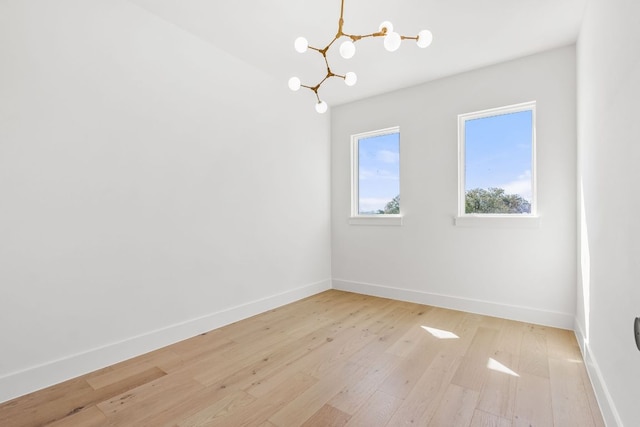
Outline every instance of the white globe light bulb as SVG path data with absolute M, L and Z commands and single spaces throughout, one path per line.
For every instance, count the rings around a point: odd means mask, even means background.
M 391 52 L 395 51 L 400 47 L 401 41 L 401 37 L 398 33 L 394 32 L 390 32 L 385 36 L 384 41 L 384 45 L 385 49 Z
M 345 84 L 348 86 L 352 86 L 356 84 L 357 80 L 357 75 L 353 72 L 347 72 L 345 76 Z
M 302 37 L 297 37 L 294 43 L 294 47 L 297 52 L 302 53 L 306 52 L 306 51 L 308 47 L 308 42 L 306 38 Z
M 327 103 L 325 101 L 321 101 L 317 103 L 315 107 L 316 111 L 321 114 L 325 113 L 327 111 L 328 107 Z
M 385 29 L 387 34 L 393 31 L 393 24 L 389 21 L 384 21 L 380 24 L 379 29 L 379 31 L 382 32 L 384 28 Z
M 295 91 L 299 90 L 301 86 L 301 82 L 299 78 L 297 77 L 291 77 L 288 82 L 288 84 L 289 88 L 293 91 Z
M 356 49 L 355 45 L 351 40 L 347 40 L 341 44 L 339 49 L 340 53 L 341 56 L 345 59 L 349 59 L 353 57 L 355 53 Z
M 421 48 L 425 48 L 432 44 L 433 38 L 433 37 L 432 33 L 428 30 L 423 30 L 418 33 L 417 45 Z

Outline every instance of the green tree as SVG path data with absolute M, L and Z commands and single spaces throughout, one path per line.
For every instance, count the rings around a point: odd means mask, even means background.
M 378 210 L 377 214 L 398 214 L 400 213 L 399 208 L 400 200 L 400 196 L 398 195 L 386 204 L 384 209 L 382 210 Z
M 531 207 L 530 202 L 516 194 L 506 194 L 504 189 L 498 188 L 491 188 L 487 189 L 475 188 L 466 192 L 465 203 L 465 213 L 506 214 L 531 213 Z

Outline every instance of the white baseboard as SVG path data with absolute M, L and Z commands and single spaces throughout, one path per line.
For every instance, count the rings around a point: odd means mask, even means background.
M 406 289 L 397 288 L 338 279 L 332 279 L 332 285 L 334 289 L 369 295 L 429 305 L 485 315 L 570 330 L 574 329 L 574 314 L 555 312 L 520 306 L 498 304 L 493 302 L 471 299 Z
M 220 327 L 316 294 L 331 288 L 331 281 L 328 279 L 233 307 L 126 339 L 122 341 L 96 348 L 0 377 L 0 403 L 99 369 L 163 347 Z
M 623 427 L 622 421 L 618 413 L 613 400 L 609 392 L 596 359 L 590 349 L 588 341 L 581 325 L 576 318 L 574 325 L 574 329 L 576 336 L 583 358 L 585 362 L 585 366 L 604 420 L 607 427 Z

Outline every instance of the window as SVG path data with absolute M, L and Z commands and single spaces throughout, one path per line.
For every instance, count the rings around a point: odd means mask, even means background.
M 398 127 L 353 135 L 351 139 L 352 155 L 352 201 L 351 224 L 401 225 L 400 210 L 400 135 Z
M 458 116 L 459 134 L 459 217 L 469 216 L 484 217 L 531 217 L 536 215 L 535 144 L 535 102 L 527 103 L 460 115 Z

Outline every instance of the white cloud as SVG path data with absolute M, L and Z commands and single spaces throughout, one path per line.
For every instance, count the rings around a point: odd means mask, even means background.
M 527 169 L 523 174 L 519 175 L 517 179 L 502 185 L 498 188 L 503 188 L 507 194 L 517 194 L 521 196 L 526 200 L 531 201 L 532 193 L 531 171 Z
M 380 150 L 376 152 L 376 160 L 380 161 L 384 163 L 398 163 L 399 161 L 399 154 L 400 153 L 387 150 Z

